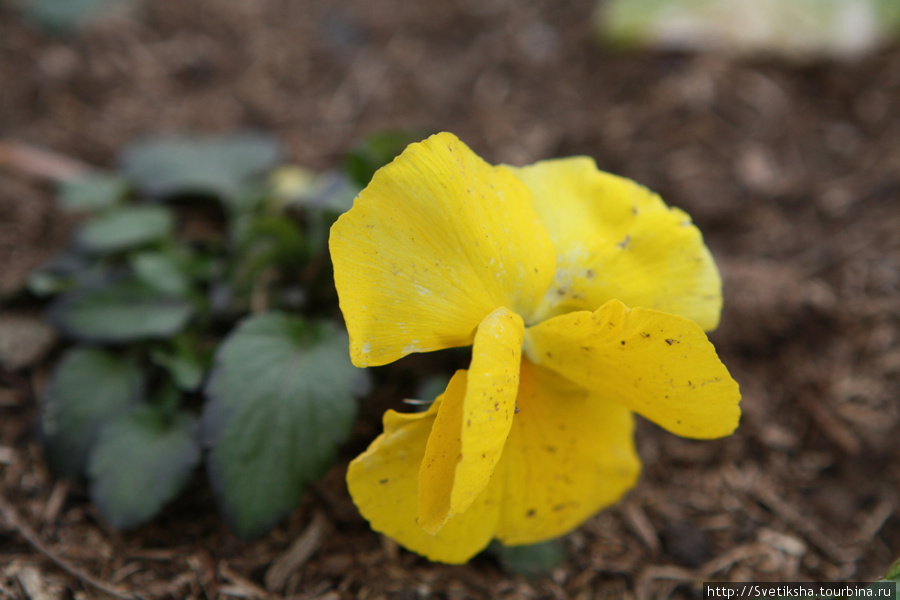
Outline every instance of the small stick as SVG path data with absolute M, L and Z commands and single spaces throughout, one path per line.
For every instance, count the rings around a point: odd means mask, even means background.
M 61 154 L 41 149 L 11 140 L 0 140 L 0 166 L 9 165 L 21 171 L 37 177 L 57 182 L 62 182 L 95 170 L 90 165 Z

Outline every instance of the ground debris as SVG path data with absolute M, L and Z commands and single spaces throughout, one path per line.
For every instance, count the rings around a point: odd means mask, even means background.
M 292 161 L 314 169 L 332 168 L 361 137 L 376 130 L 423 127 L 453 131 L 492 163 L 524 164 L 553 156 L 590 155 L 602 169 L 634 178 L 692 215 L 722 269 L 725 307 L 720 328 L 710 336 L 743 392 L 741 425 L 733 437 L 701 443 L 680 439 L 640 420 L 637 438 L 645 472 L 624 501 L 565 537 L 569 558 L 551 577 L 529 582 L 505 573 L 489 555 L 458 568 L 430 563 L 373 534 L 346 495 L 345 465 L 379 433 L 384 402 L 362 403 L 363 417 L 339 460 L 286 521 L 258 540 L 241 544 L 226 528 L 204 486 L 195 486 L 152 523 L 126 533 L 104 527 L 80 482 L 56 483 L 46 471 L 34 433 L 41 385 L 51 365 L 38 351 L 24 363 L 0 364 L 0 597 L 101 598 L 100 587 L 120 597 L 168 598 L 449 598 L 692 598 L 700 581 L 867 581 L 883 575 L 900 547 L 898 510 L 900 406 L 896 392 L 900 378 L 900 179 L 900 93 L 900 46 L 848 65 L 826 63 L 797 68 L 773 62 L 746 62 L 709 54 L 615 54 L 596 47 L 588 24 L 596 1 L 452 0 L 442 3 L 346 0 L 337 3 L 209 0 L 148 2 L 146 20 L 92 30 L 61 43 L 21 23 L 10 3 L 0 4 L 0 130 L 8 141 L 112 169 L 119 149 L 141 135 L 158 131 L 231 131 L 255 126 L 283 139 Z M 72 172 L 65 160 L 39 173 L 35 161 L 0 163 L 0 314 L 39 314 L 39 306 L 22 291 L 28 273 L 65 246 L 73 219 L 55 208 L 51 179 Z M 678 546 L 679 531 L 690 531 L 694 542 Z

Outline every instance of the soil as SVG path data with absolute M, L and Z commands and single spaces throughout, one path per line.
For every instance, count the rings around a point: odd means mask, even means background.
M 883 575 L 900 550 L 900 435 L 900 233 L 900 47 L 893 46 L 851 64 L 825 63 L 800 66 L 702 54 L 616 53 L 600 47 L 589 28 L 592 0 L 300 1 L 159 0 L 147 3 L 140 20 L 108 19 L 69 39 L 54 38 L 21 22 L 9 2 L 0 7 L 0 317 L 32 323 L 37 308 L 21 298 L 24 277 L 64 245 L 71 221 L 54 208 L 51 178 L 71 165 L 23 160 L 10 144 L 41 148 L 99 167 L 113 167 L 117 150 L 139 136 L 172 131 L 226 132 L 250 127 L 272 132 L 284 142 L 289 160 L 316 169 L 331 167 L 364 135 L 390 128 L 452 130 L 489 161 L 524 164 L 547 157 L 588 154 L 604 169 L 634 178 L 692 214 L 718 261 L 726 284 L 722 326 L 710 336 L 743 391 L 742 423 L 733 437 L 709 442 L 685 441 L 642 421 L 637 438 L 645 469 L 639 484 L 622 502 L 564 538 L 568 557 L 550 576 L 531 580 L 509 574 L 489 555 L 459 567 L 431 564 L 371 532 L 348 498 L 343 480 L 347 462 L 378 433 L 380 412 L 402 396 L 400 383 L 363 402 L 362 417 L 339 462 L 286 522 L 253 543 L 240 543 L 227 531 L 202 480 L 147 527 L 122 533 L 105 526 L 79 486 L 49 477 L 33 434 L 39 395 L 56 354 L 50 342 L 5 353 L 0 385 L 0 598 L 103 598 L 108 593 L 146 598 L 638 598 L 696 598 L 699 581 L 871 581 Z

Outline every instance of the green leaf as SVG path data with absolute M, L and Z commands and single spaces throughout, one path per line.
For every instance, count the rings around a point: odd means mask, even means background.
M 104 269 L 100 265 L 84 256 L 70 251 L 59 255 L 29 274 L 27 284 L 29 291 L 38 296 L 48 296 L 57 294 L 77 286 L 102 279 L 104 275 Z
M 376 170 L 393 160 L 405 147 L 411 143 L 420 141 L 429 135 L 423 130 L 403 130 L 378 133 L 368 136 L 346 155 L 344 162 L 344 172 L 359 186 L 364 187 L 368 184 Z
M 890 583 L 894 584 L 896 590 L 896 594 L 900 596 L 900 560 L 896 560 L 888 570 L 884 577 L 875 583 Z
M 172 418 L 166 418 L 162 411 L 150 406 L 145 406 L 108 422 L 103 428 L 90 455 L 88 470 L 91 497 L 103 516 L 116 529 L 134 528 L 154 517 L 165 504 L 179 494 L 188 482 L 201 457 L 196 418 L 180 412 Z
M 194 194 L 215 196 L 228 200 L 236 201 L 244 191 L 247 180 L 273 166 L 281 155 L 280 146 L 271 136 L 246 132 L 217 137 L 191 136 L 167 136 L 151 138 L 136 143 L 125 150 L 121 158 L 124 170 L 137 184 L 142 191 L 152 196 L 163 197 Z
M 129 261 L 133 271 L 139 279 L 161 293 L 179 296 L 186 294 L 189 290 L 191 285 L 190 278 L 182 271 L 181 267 L 173 257 L 157 252 L 148 251 L 131 256 Z
M 45 396 L 39 426 L 42 436 L 47 461 L 52 471 L 60 476 L 76 476 L 84 470 L 90 448 L 94 443 L 102 425 L 110 419 L 130 409 L 141 396 L 144 383 L 144 376 L 137 364 L 130 358 L 94 348 L 79 347 L 68 351 L 55 369 Z
M 152 348 L 150 352 L 151 359 L 154 363 L 167 371 L 179 389 L 188 392 L 196 391 L 200 387 L 208 365 L 208 357 L 203 354 L 193 341 L 182 335 L 174 338 L 165 345 Z
M 94 287 L 76 289 L 57 298 L 50 306 L 47 316 L 51 323 L 67 335 L 73 338 L 92 342 L 119 343 L 145 339 L 164 338 L 174 335 L 184 328 L 194 313 L 194 305 L 182 298 L 161 293 L 134 277 L 125 277 Z
M 496 556 L 506 571 L 531 579 L 549 576 L 553 570 L 561 565 L 566 556 L 565 548 L 562 540 L 555 539 L 537 544 L 518 546 L 505 546 L 495 542 L 488 548 Z
M 898 582 L 900 582 L 900 560 L 896 560 L 891 566 L 888 570 L 883 579 Z
M 58 201 L 63 208 L 69 211 L 76 212 L 80 211 L 89 212 L 110 208 L 121 201 L 129 191 L 129 184 L 127 180 L 118 175 L 103 173 L 92 173 L 75 179 L 65 181 L 60 184 L 58 195 Z
M 208 399 L 202 419 L 203 441 L 210 449 L 208 470 L 215 494 L 228 522 L 238 536 L 247 539 L 265 532 L 295 508 L 307 484 L 323 475 L 335 458 L 337 445 L 348 435 L 356 411 L 353 390 L 363 372 L 352 366 L 348 358 L 346 333 L 327 323 L 312 323 L 280 313 L 269 313 L 246 319 L 225 341 L 217 353 L 213 372 L 205 389 Z
M 295 223 L 289 217 L 277 215 L 261 215 L 236 221 L 237 250 L 230 278 L 237 294 L 247 294 L 261 274 L 272 267 L 278 267 L 298 273 L 302 268 L 304 259 L 308 257 L 309 251 L 303 234 Z
M 238 254 L 250 254 L 262 247 L 271 255 L 271 260 L 279 264 L 299 266 L 304 258 L 308 253 L 303 235 L 296 223 L 287 216 L 277 215 L 262 215 L 250 220 L 239 234 L 238 249 Z
M 89 252 L 98 254 L 115 252 L 137 247 L 170 236 L 174 229 L 174 219 L 172 214 L 167 208 L 160 206 L 124 206 L 109 210 L 90 219 L 82 224 L 76 235 L 76 239 L 79 245 Z

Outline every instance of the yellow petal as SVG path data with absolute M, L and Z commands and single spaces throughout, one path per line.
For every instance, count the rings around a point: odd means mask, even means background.
M 347 479 L 352 498 L 373 529 L 387 535 L 405 547 L 432 560 L 456 564 L 463 563 L 486 547 L 495 536 L 509 545 L 534 543 L 560 536 L 575 528 L 597 511 L 617 501 L 636 481 L 641 467 L 634 447 L 632 414 L 626 408 L 600 400 L 549 371 L 523 360 L 517 405 L 519 409 L 504 450 L 487 487 L 465 511 L 450 518 L 434 536 L 427 533 L 416 521 L 420 464 L 436 417 L 454 388 L 465 387 L 465 371 L 457 372 L 445 392 L 425 414 L 401 415 L 391 411 L 385 415 L 385 431 L 371 446 L 350 464 Z
M 640 470 L 640 462 L 635 449 L 633 435 L 634 419 L 630 411 L 616 404 L 601 399 L 550 371 L 536 366 L 524 358 L 517 406 L 519 410 L 502 458 L 486 491 L 486 498 L 496 498 L 502 505 L 496 536 L 507 545 L 531 544 L 557 537 L 572 530 L 598 511 L 616 502 L 636 483 Z
M 442 133 L 410 146 L 390 164 L 379 170 L 348 212 L 341 216 L 331 230 L 330 247 L 340 304 L 349 331 L 351 359 L 356 366 L 383 365 L 411 353 L 471 344 L 476 328 L 483 318 L 501 305 L 527 317 L 540 302 L 553 277 L 555 259 L 552 245 L 531 203 L 531 191 L 506 169 L 489 165 L 451 134 Z
M 445 393 L 426 450 L 420 473 L 418 516 L 420 526 L 428 533 L 435 533 L 454 515 L 465 512 L 487 485 L 501 455 L 512 425 L 519 380 L 519 374 L 524 328 L 522 318 L 504 307 L 492 312 L 480 325 L 474 339 L 473 358 L 468 375 L 454 377 Z
M 740 415 L 738 386 L 719 359 L 714 348 L 697 324 L 681 317 L 641 308 L 629 309 L 617 300 L 611 300 L 594 312 L 581 311 L 556 317 L 528 329 L 526 336 L 526 353 L 530 359 L 595 392 L 608 400 L 618 402 L 671 432 L 685 437 L 709 439 L 728 435 L 736 428 Z
M 384 433 L 375 440 L 366 451 L 350 463 L 347 475 L 348 488 L 355 504 L 374 530 L 389 536 L 405 547 L 435 561 L 457 564 L 463 563 L 487 546 L 493 536 L 500 508 L 496 503 L 490 504 L 478 503 L 466 512 L 460 526 L 444 527 L 434 535 L 428 534 L 417 522 L 419 473 L 428 439 L 443 398 L 438 398 L 426 413 L 404 414 L 388 411 L 384 418 Z M 460 371 L 452 379 L 448 389 L 460 384 L 459 378 L 464 378 L 465 371 Z
M 557 250 L 558 259 L 555 282 L 549 289 L 541 319 L 578 310 L 593 310 L 614 297 L 629 306 L 650 308 L 691 319 L 708 331 L 718 326 L 722 303 L 720 275 L 699 231 L 684 211 L 667 207 L 658 195 L 630 180 L 600 171 L 592 159 L 585 156 L 539 162 L 513 171 L 533 192 L 535 206 Z

